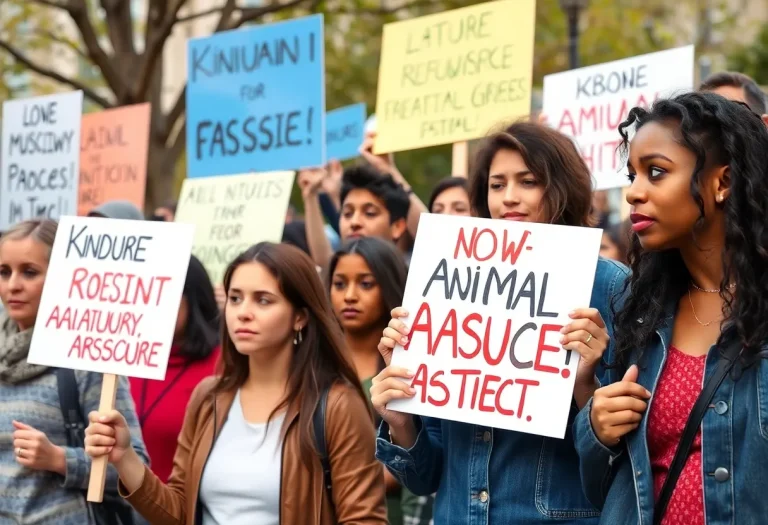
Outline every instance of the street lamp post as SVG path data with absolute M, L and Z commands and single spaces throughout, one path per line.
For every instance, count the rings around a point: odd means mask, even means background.
M 569 68 L 572 69 L 579 67 L 579 54 L 578 50 L 579 36 L 579 20 L 581 12 L 588 7 L 589 0 L 560 0 L 561 9 L 565 12 L 568 22 L 569 50 Z

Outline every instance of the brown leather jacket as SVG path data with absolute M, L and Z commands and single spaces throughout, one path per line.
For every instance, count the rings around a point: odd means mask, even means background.
M 309 471 L 300 459 L 297 408 L 289 408 L 286 414 L 287 429 L 282 458 L 280 521 L 281 525 L 387 525 L 383 468 L 375 458 L 375 433 L 365 401 L 348 386 L 336 385 L 329 392 L 326 421 L 327 450 L 330 458 L 333 494 L 336 516 L 334 521 L 323 483 L 322 467 L 319 458 Z M 214 432 L 213 388 L 216 378 L 208 378 L 197 387 L 189 403 L 174 459 L 174 466 L 167 485 L 162 483 L 147 467 L 142 485 L 131 494 L 122 493 L 135 509 L 154 525 L 199 525 L 198 493 L 203 470 L 212 447 Z M 219 435 L 234 398 L 235 392 L 216 394 L 216 435 Z

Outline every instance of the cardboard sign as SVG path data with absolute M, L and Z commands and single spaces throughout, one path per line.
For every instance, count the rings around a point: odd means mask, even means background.
M 5 231 L 11 226 L 24 220 L 39 218 L 57 219 L 62 215 L 75 213 L 77 208 L 79 171 L 81 112 L 83 96 L 81 91 L 3 102 L 2 139 L 2 151 L 0 158 L 0 230 Z
M 535 18 L 535 0 L 502 0 L 384 25 L 376 110 L 378 130 L 375 146 L 376 154 L 465 141 L 483 136 L 502 120 L 513 120 L 530 112 Z
M 359 156 L 359 149 L 364 140 L 364 130 L 366 119 L 366 106 L 364 102 L 340 108 L 330 111 L 326 114 L 326 150 L 327 159 L 343 161 Z
M 50 273 L 45 283 L 28 359 L 29 363 L 95 372 L 160 380 L 164 379 L 180 302 L 189 262 L 194 226 L 173 223 L 64 216 L 60 221 L 50 260 Z
M 543 112 L 551 126 L 575 139 L 594 178 L 594 187 L 598 190 L 630 185 L 626 173 L 626 167 L 621 165 L 617 149 L 622 141 L 617 128 L 626 118 L 630 110 L 636 106 L 648 107 L 658 98 L 664 98 L 694 89 L 694 46 L 687 46 L 550 75 L 544 76 L 543 103 Z
M 201 260 L 214 284 L 222 283 L 225 270 L 232 260 L 252 245 L 262 241 L 281 242 L 282 235 L 295 172 L 274 172 L 270 173 L 235 175 L 224 177 L 213 177 L 184 180 L 174 221 L 195 224 L 196 230 L 192 252 Z
M 602 230 L 530 223 L 427 214 L 421 215 L 405 292 L 404 305 L 410 316 L 403 321 L 411 328 L 408 345 L 395 348 L 392 364 L 404 367 L 415 374 L 410 385 L 417 391 L 414 398 L 390 403 L 393 410 L 492 427 L 561 438 L 565 435 L 579 355 L 559 346 L 560 329 L 570 321 L 568 314 L 572 309 L 589 307 Z
M 82 119 L 78 215 L 86 215 L 100 204 L 113 200 L 127 200 L 143 210 L 145 197 L 150 117 L 150 103 L 122 107 L 84 115 Z
M 187 126 L 187 152 L 188 174 L 190 178 L 253 172 L 261 172 L 319 166 L 325 162 L 325 100 L 323 15 L 314 15 L 288 21 L 219 33 L 209 37 L 188 40 Z

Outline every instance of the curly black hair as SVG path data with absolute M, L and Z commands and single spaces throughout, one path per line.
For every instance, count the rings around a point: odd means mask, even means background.
M 720 294 L 724 301 L 722 326 L 730 325 L 744 346 L 746 359 L 752 361 L 759 356 L 761 345 L 768 340 L 768 166 L 768 132 L 763 122 L 743 103 L 729 101 L 713 93 L 689 93 L 658 101 L 648 110 L 637 107 L 631 110 L 628 117 L 618 128 L 622 138 L 621 150 L 626 158 L 629 150 L 629 131 L 638 129 L 650 122 L 678 122 L 680 144 L 695 154 L 696 162 L 689 190 L 701 213 L 693 233 L 704 220 L 703 201 L 699 191 L 706 163 L 730 167 L 730 194 L 724 205 L 725 231 L 723 258 L 723 279 L 720 286 Z M 615 355 L 612 365 L 622 373 L 628 368 L 633 351 L 647 347 L 663 320 L 667 301 L 680 299 L 687 290 L 691 277 L 678 250 L 644 251 L 634 235 L 629 257 L 632 275 L 625 283 L 623 293 L 614 302 Z M 738 299 L 729 290 L 728 283 L 737 283 Z M 623 296 L 623 306 L 616 307 Z M 719 344 L 725 336 L 721 332 Z
M 343 174 L 341 193 L 340 197 L 342 205 L 351 191 L 357 189 L 365 189 L 380 199 L 384 204 L 390 215 L 390 222 L 393 223 L 398 220 L 407 218 L 410 206 L 410 197 L 404 188 L 393 179 L 391 175 L 380 173 L 375 167 L 365 164 L 349 167 Z

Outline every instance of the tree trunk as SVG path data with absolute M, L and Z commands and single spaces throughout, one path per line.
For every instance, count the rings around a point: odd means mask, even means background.
M 173 151 L 151 134 L 149 147 L 146 196 L 145 203 L 145 210 L 149 215 L 159 206 L 163 204 L 173 197 L 174 185 L 174 178 L 176 169 L 177 159 Z

